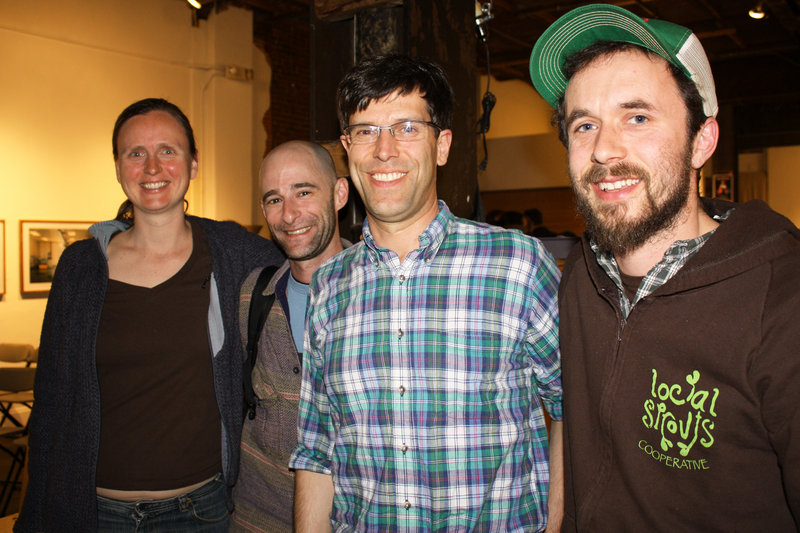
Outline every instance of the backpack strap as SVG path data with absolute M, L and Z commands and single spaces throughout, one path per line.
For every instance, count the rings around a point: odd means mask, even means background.
M 247 358 L 242 372 L 243 380 L 244 406 L 245 413 L 250 420 L 254 419 L 257 402 L 252 383 L 252 374 L 258 355 L 258 343 L 260 335 L 275 298 L 274 292 L 267 295 L 263 294 L 266 287 L 277 270 L 278 266 L 269 266 L 262 269 L 256 281 L 253 291 L 249 308 L 248 323 Z

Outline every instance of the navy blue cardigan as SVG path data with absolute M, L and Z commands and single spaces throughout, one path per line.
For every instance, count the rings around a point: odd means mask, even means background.
M 97 531 L 97 518 L 95 474 L 100 440 L 100 397 L 95 358 L 96 338 L 108 280 L 107 262 L 100 242 L 94 238 L 74 243 L 64 251 L 57 268 L 46 308 L 41 337 L 35 387 L 35 401 L 30 423 L 29 483 L 22 510 L 14 528 L 16 532 L 43 531 L 52 532 Z M 254 267 L 283 263 L 283 256 L 270 241 L 248 232 L 237 224 L 188 216 L 205 230 L 212 259 L 212 278 L 216 283 L 220 313 L 225 334 L 223 343 L 213 360 L 214 383 L 222 422 L 222 461 L 226 483 L 231 489 L 238 475 L 239 447 L 242 425 L 242 351 L 238 336 L 238 296 L 241 283 Z M 212 308 L 215 303 L 212 290 Z

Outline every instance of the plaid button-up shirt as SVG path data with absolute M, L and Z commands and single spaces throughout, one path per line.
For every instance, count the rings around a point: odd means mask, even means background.
M 420 246 L 400 263 L 397 254 L 377 246 L 365 224 L 364 241 L 337 255 L 318 270 L 310 288 L 299 420 L 299 443 L 290 463 L 293 468 L 333 474 L 335 493 L 332 520 L 335 531 L 530 531 L 543 528 L 547 511 L 548 443 L 542 404 L 554 419 L 561 420 L 561 378 L 558 342 L 557 287 L 561 273 L 540 243 L 519 233 L 459 219 L 440 201 L 440 212 L 420 237 Z

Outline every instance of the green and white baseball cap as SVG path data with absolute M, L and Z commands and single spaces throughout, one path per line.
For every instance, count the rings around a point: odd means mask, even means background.
M 566 90 L 568 81 L 563 72 L 565 60 L 572 54 L 600 41 L 624 42 L 639 45 L 659 55 L 684 72 L 695 84 L 703 101 L 703 108 L 706 116 L 717 117 L 718 107 L 713 78 L 708 60 L 700 41 L 689 29 L 666 21 L 643 19 L 622 8 L 607 4 L 592 4 L 577 8 L 563 15 L 546 30 L 535 44 L 530 59 L 530 77 L 537 91 L 554 109 Z

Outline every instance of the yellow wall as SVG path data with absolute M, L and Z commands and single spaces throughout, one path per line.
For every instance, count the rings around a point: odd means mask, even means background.
M 555 134 L 528 135 L 487 140 L 489 155 L 488 165 L 485 171 L 479 171 L 479 183 L 481 191 L 528 189 L 535 188 L 567 187 L 570 185 L 567 169 L 566 149 Z M 481 160 L 483 156 L 482 149 L 479 149 Z
M 500 82 L 493 79 L 488 90 L 496 96 L 496 104 L 492 111 L 489 131 L 487 137 L 488 161 L 486 170 L 479 170 L 478 177 L 480 189 L 484 191 L 558 187 L 570 186 L 566 168 L 566 150 L 558 139 L 555 129 L 551 125 L 552 108 L 540 97 L 531 84 L 517 80 Z M 478 149 L 478 162 L 484 159 L 483 145 L 479 140 Z M 480 87 L 481 96 L 486 91 L 486 77 L 482 76 Z
M 550 121 L 552 114 L 552 109 L 538 94 L 531 83 L 518 80 L 513 80 L 500 82 L 492 78 L 489 90 L 496 98 L 496 103 L 491 114 L 491 125 L 487 138 L 494 139 L 553 133 Z M 486 90 L 486 76 L 481 76 L 480 87 L 481 97 Z
M 798 162 L 800 162 L 800 146 L 790 146 L 788 147 L 777 147 L 769 148 L 766 153 L 768 182 L 768 203 L 774 209 L 789 218 L 795 225 L 800 226 L 800 178 L 798 178 Z
M 183 107 L 195 129 L 200 155 L 200 175 L 189 190 L 190 213 L 249 224 L 261 224 L 254 184 L 266 140 L 261 121 L 269 102 L 270 72 L 265 55 L 253 46 L 251 12 L 231 7 L 192 27 L 190 9 L 183 0 L 83 0 L 74 3 L 61 0 L 32 0 L 24 2 L 0 2 L 0 215 L 5 222 L 5 294 L 0 299 L 0 342 L 37 343 L 46 299 L 20 297 L 19 220 L 98 220 L 111 218 L 124 197 L 115 179 L 109 138 L 115 117 L 126 105 L 142 97 L 164 97 Z M 567 186 L 564 153 L 550 124 L 551 109 L 527 82 L 499 82 L 493 79 L 489 90 L 497 96 L 489 133 L 489 167 L 478 174 L 482 190 Z M 795 176 L 800 147 L 769 149 L 769 204 L 800 224 L 800 182 Z M 223 78 L 224 64 L 235 64 L 254 71 L 254 79 L 246 83 Z M 487 86 L 485 77 L 480 84 L 481 95 Z M 478 161 L 484 157 L 479 143 Z
M 6 291 L 0 302 L 0 342 L 22 342 L 37 345 L 46 299 L 39 297 L 21 298 L 20 287 L 19 220 L 95 221 L 112 218 L 124 197 L 115 178 L 110 139 L 114 121 L 121 110 L 137 99 L 154 96 L 166 98 L 180 106 L 191 120 L 198 143 L 201 173 L 189 189 L 190 213 L 221 219 L 233 219 L 245 224 L 253 223 L 253 184 L 261 153 L 254 149 L 254 137 L 266 108 L 266 59 L 252 44 L 252 13 L 245 9 L 229 8 L 192 27 L 190 7 L 182 0 L 83 0 L 74 3 L 61 0 L 32 0 L 24 2 L 0 2 L 0 205 L 0 219 L 5 220 L 5 249 Z M 223 75 L 225 64 L 235 64 L 259 73 L 255 81 L 245 82 L 226 79 Z M 257 141 L 263 146 L 263 132 Z

